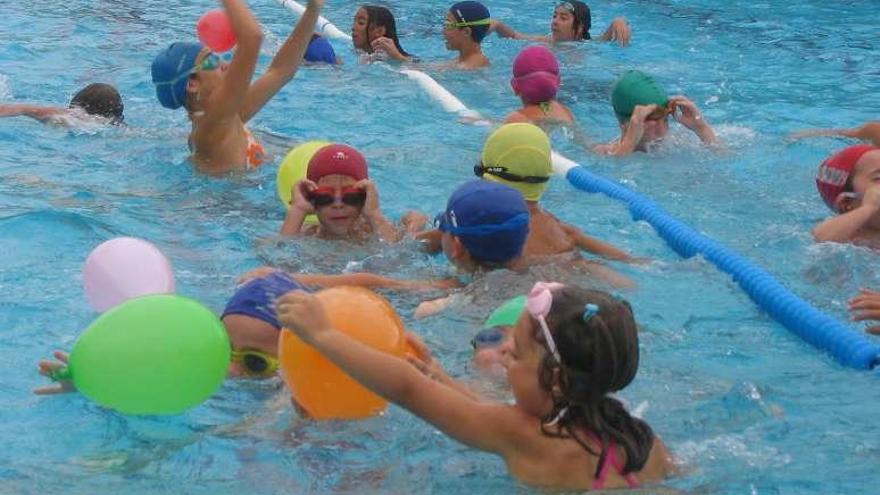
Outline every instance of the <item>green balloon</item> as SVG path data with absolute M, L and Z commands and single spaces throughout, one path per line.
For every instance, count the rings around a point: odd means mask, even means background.
M 489 328 L 499 326 L 511 326 L 515 325 L 519 317 L 525 308 L 526 304 L 526 295 L 521 295 L 508 300 L 492 312 L 484 324 L 483 328 Z
M 69 374 L 77 389 L 88 398 L 106 407 L 128 414 L 177 414 L 201 403 L 214 393 L 226 377 L 230 359 L 230 343 L 224 326 L 214 313 L 196 301 L 175 295 L 161 294 L 132 299 L 104 313 L 89 326 L 74 345 L 69 362 Z

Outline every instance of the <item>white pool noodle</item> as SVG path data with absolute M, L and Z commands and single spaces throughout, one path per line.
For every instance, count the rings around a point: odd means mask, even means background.
M 319 16 L 315 29 L 318 33 L 326 35 L 333 38 L 342 39 L 351 41 L 351 36 L 343 32 L 328 20 L 322 16 Z M 299 3 L 293 0 L 276 0 L 281 4 L 300 16 L 304 13 L 305 7 Z

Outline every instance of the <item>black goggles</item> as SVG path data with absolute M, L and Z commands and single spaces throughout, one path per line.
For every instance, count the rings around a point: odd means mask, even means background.
M 533 184 L 538 184 L 547 182 L 551 178 L 548 176 L 543 177 L 537 176 L 522 176 L 508 172 L 508 168 L 501 166 L 486 166 L 481 162 L 474 166 L 474 174 L 478 177 L 482 178 L 485 173 L 491 174 L 501 179 L 513 182 L 519 182 Z

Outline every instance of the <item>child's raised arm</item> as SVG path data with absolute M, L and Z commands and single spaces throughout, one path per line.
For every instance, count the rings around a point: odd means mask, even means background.
M 248 92 L 240 113 L 243 123 L 251 119 L 286 83 L 292 79 L 301 64 L 314 30 L 315 25 L 325 0 L 309 0 L 306 8 L 294 30 L 276 54 L 266 72 L 252 84 Z
M 235 115 L 242 115 L 242 110 L 256 66 L 263 35 L 260 27 L 244 0 L 223 0 L 223 5 L 237 40 L 235 53 L 230 63 L 221 87 L 217 91 L 216 96 L 212 95 L 212 102 L 204 120 L 205 124 L 213 124 L 224 125 L 225 121 Z M 242 121 L 247 120 L 242 116 Z
M 427 377 L 403 359 L 378 351 L 334 329 L 331 325 L 322 303 L 315 296 L 302 291 L 293 291 L 282 296 L 277 303 L 279 321 L 360 383 L 375 393 L 411 411 L 453 438 L 472 447 L 504 455 L 512 449 L 522 432 L 523 425 L 518 412 L 510 406 L 477 401 L 462 392 Z

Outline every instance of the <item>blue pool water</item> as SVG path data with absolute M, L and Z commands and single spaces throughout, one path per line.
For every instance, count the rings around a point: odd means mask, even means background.
M 421 255 L 412 245 L 379 249 L 284 241 L 275 236 L 284 214 L 275 195 L 274 168 L 287 145 L 276 142 L 274 163 L 244 178 L 214 179 L 195 174 L 186 163 L 186 116 L 158 107 L 147 69 L 154 54 L 171 40 L 190 38 L 196 18 L 213 2 L 40 1 L 4 2 L 0 33 L 0 101 L 66 102 L 76 89 L 97 79 L 117 85 L 125 95 L 127 129 L 65 130 L 18 118 L 0 123 L 0 360 L 4 363 L 0 389 L 0 493 L 504 493 L 529 491 L 508 478 L 501 460 L 458 445 L 395 406 L 383 417 L 356 423 L 308 423 L 294 417 L 279 383 L 229 382 L 204 405 L 178 417 L 124 417 L 73 395 L 40 399 L 29 391 L 44 383 L 34 365 L 55 348 L 68 349 L 96 315 L 87 306 L 79 278 L 85 255 L 103 239 L 132 234 L 155 242 L 174 263 L 180 292 L 219 310 L 231 292 L 237 273 L 268 263 L 319 273 L 359 267 L 401 277 L 428 277 L 446 273 L 446 262 Z M 759 263 L 801 296 L 839 318 L 846 318 L 846 300 L 861 287 L 880 287 L 875 253 L 850 246 L 812 244 L 808 229 L 828 214 L 812 182 L 818 162 L 845 142 L 829 139 L 789 143 L 784 135 L 800 128 L 851 125 L 878 117 L 878 55 L 872 2 L 727 2 L 634 0 L 593 3 L 595 35 L 617 14 L 628 17 L 635 32 L 631 48 L 594 43 L 558 50 L 564 73 L 563 97 L 590 138 L 608 140 L 618 132 L 608 99 L 610 82 L 626 68 L 651 71 L 671 91 L 690 95 L 729 146 L 727 153 L 712 154 L 679 128 L 657 154 L 618 159 L 591 156 L 560 135 L 553 137 L 558 151 L 654 199 L 670 213 Z M 646 417 L 685 467 L 667 486 L 703 494 L 870 493 L 880 479 L 880 409 L 877 374 L 848 370 L 795 337 L 758 310 L 732 280 L 701 259 L 679 260 L 646 223 L 633 223 L 624 207 L 603 197 L 580 193 L 560 179 L 553 182 L 545 200 L 547 208 L 592 234 L 654 261 L 647 266 L 616 267 L 637 281 L 639 289 L 629 294 L 641 326 L 642 364 L 638 378 L 622 395 L 633 405 L 647 405 Z M 379 65 L 359 66 L 347 45 L 334 43 L 346 63 L 342 69 L 307 68 L 258 116 L 253 127 L 299 141 L 322 138 L 351 143 L 367 154 L 387 215 L 397 217 L 409 208 L 438 211 L 455 185 L 466 179 L 489 129 L 461 124 L 428 99 L 415 84 Z M 498 274 L 470 291 L 467 301 L 443 317 L 414 322 L 411 311 L 425 295 L 389 295 L 410 327 L 423 335 L 452 374 L 472 379 L 467 341 L 493 304 L 535 278 L 571 276 L 549 270 L 522 281 Z M 517 104 L 508 88 L 509 64 L 523 43 L 492 37 L 484 45 L 494 67 L 480 73 L 431 73 L 470 107 L 499 119 Z M 393 3 L 405 48 L 429 61 L 447 59 L 440 34 L 445 3 L 404 0 Z M 496 0 L 489 4 L 493 15 L 524 31 L 545 32 L 552 3 Z M 268 0 L 251 2 L 266 30 L 265 63 L 296 20 L 289 11 Z M 346 31 L 358 3 L 330 1 L 324 15 Z

